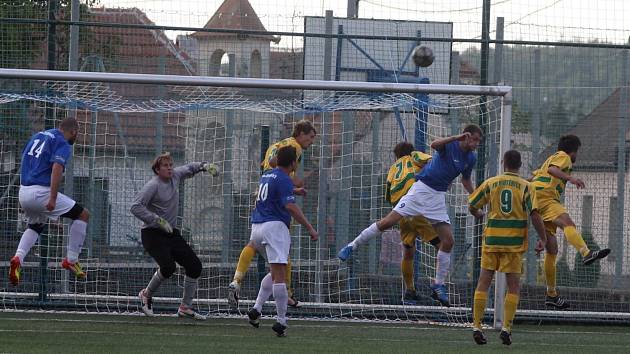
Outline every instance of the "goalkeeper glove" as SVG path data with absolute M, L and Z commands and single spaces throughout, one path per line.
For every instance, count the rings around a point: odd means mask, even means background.
M 204 162 L 202 164 L 202 169 L 206 171 L 212 176 L 214 177 L 218 175 L 218 167 L 214 163 Z
M 167 233 L 171 234 L 173 231 L 172 227 L 167 220 L 161 217 L 158 217 L 156 221 L 156 222 L 161 229 Z

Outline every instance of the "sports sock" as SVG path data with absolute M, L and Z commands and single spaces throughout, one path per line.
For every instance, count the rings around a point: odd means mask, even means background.
M 382 231 L 379 230 L 375 222 L 367 228 L 362 231 L 359 236 L 356 237 L 353 241 L 348 244 L 353 247 L 353 249 L 359 246 L 368 242 L 373 238 L 382 234 Z
M 443 285 L 447 275 L 450 268 L 451 255 L 450 251 L 449 253 L 439 250 L 437 256 L 437 264 L 436 269 L 435 284 Z
M 67 256 L 68 260 L 72 263 L 76 263 L 77 261 L 86 236 L 87 223 L 81 220 L 74 220 L 71 225 L 69 231 L 69 240 L 67 248 Z
M 191 309 L 193 301 L 193 298 L 196 292 L 198 285 L 198 279 L 185 276 L 184 283 L 184 287 L 182 300 L 182 304 Z
M 477 329 L 481 329 L 481 324 L 485 311 L 487 299 L 487 292 L 477 291 L 476 290 L 474 294 L 473 317 L 473 328 Z
M 29 228 L 27 228 L 22 235 L 17 249 L 15 254 L 19 259 L 22 264 L 24 259 L 29 252 L 33 245 L 37 242 L 39 234 L 35 231 Z
M 268 300 L 271 295 L 273 291 L 273 283 L 271 273 L 268 273 L 262 280 L 255 304 L 253 307 L 258 311 L 262 313 L 262 308 L 264 303 Z
M 154 274 L 152 277 L 145 290 L 145 296 L 150 297 L 155 293 L 161 284 L 165 279 L 161 274 L 159 268 Z
M 506 332 L 511 332 L 512 326 L 516 311 L 519 300 L 519 295 L 510 293 L 508 293 L 505 298 L 504 303 L 504 318 L 503 329 L 508 331 Z
M 556 259 L 557 255 L 548 253 L 545 253 L 544 260 L 544 268 L 545 276 L 547 287 L 547 295 L 553 297 L 557 296 L 556 285 Z
M 411 290 L 415 289 L 414 285 L 413 272 L 413 259 L 409 259 L 409 260 L 403 258 L 401 261 L 401 270 L 406 289 L 411 289 Z
M 234 281 L 240 284 L 246 273 L 251 263 L 253 258 L 256 254 L 256 250 L 252 247 L 247 244 L 242 250 L 241 254 L 240 254 L 236 270 L 234 274 L 233 281 Z
M 569 243 L 584 257 L 589 253 L 589 249 L 583 239 L 581 235 L 574 226 L 568 226 L 563 229 L 566 238 Z
M 288 295 L 286 285 L 285 283 L 273 283 L 273 295 L 275 300 L 277 312 L 277 321 L 282 324 L 286 326 L 287 320 L 286 314 L 287 312 Z

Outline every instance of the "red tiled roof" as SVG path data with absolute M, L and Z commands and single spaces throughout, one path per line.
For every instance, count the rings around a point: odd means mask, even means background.
M 566 133 L 573 134 L 580 138 L 582 145 L 579 151 L 577 160 L 575 164 L 575 169 L 579 169 L 593 171 L 615 170 L 617 165 L 618 140 L 619 129 L 620 101 L 622 98 L 622 90 L 618 88 L 615 90 L 573 128 Z M 557 149 L 555 145 L 545 150 L 542 154 L 545 159 Z M 630 141 L 628 136 L 630 125 L 626 129 L 626 142 Z M 630 101 L 630 97 L 625 97 L 625 100 Z M 630 114 L 630 110 L 626 114 Z
M 220 6 L 204 27 L 206 29 L 225 29 L 244 30 L 267 31 L 248 0 L 225 0 Z M 191 36 L 197 38 L 211 38 L 236 36 L 235 34 L 223 33 L 201 32 L 194 32 Z M 280 39 L 271 35 L 265 35 L 263 36 L 251 36 L 275 41 Z
M 91 56 L 100 58 L 107 72 L 179 75 L 194 75 L 194 69 L 187 55 L 181 51 L 159 30 L 104 27 L 81 27 L 80 32 L 91 31 L 91 43 L 80 45 L 79 68 Z M 123 113 L 118 115 L 119 124 L 116 124 L 116 117 L 113 112 L 98 112 L 96 144 L 112 149 L 122 144 L 121 136 L 124 136 L 128 149 L 151 151 L 154 147 L 157 133 L 156 122 L 158 113 Z M 143 12 L 136 8 L 90 8 L 87 17 L 81 20 L 105 23 L 138 24 L 149 25 L 153 24 Z M 159 99 L 164 93 L 164 89 L 154 85 L 135 85 L 111 84 L 108 87 L 118 95 L 130 100 Z M 185 121 L 185 113 L 169 113 L 164 115 L 163 146 L 166 151 L 184 150 L 184 138 L 177 136 L 177 123 Z M 30 68 L 46 69 L 47 55 L 45 40 L 41 46 L 42 54 Z M 80 144 L 90 143 L 90 129 L 86 129 L 79 139 Z M 88 124 L 92 118 L 87 113 L 79 112 L 78 118 L 81 123 Z M 63 67 L 61 62 L 58 67 Z

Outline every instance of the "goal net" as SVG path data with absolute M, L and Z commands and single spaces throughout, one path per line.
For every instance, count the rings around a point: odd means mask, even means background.
M 366 227 L 392 209 L 383 199 L 386 173 L 395 160 L 393 145 L 407 139 L 419 150 L 430 152 L 428 146 L 433 139 L 459 133 L 465 124 L 480 123 L 485 133 L 473 179 L 487 178 L 500 172 L 499 155 L 509 147 L 510 111 L 509 89 L 504 87 L 355 83 L 279 80 L 184 77 L 91 73 L 57 74 L 33 70 L 39 75 L 3 82 L 0 92 L 2 127 L 0 149 L 0 259 L 6 270 L 26 226 L 18 204 L 20 152 L 31 134 L 70 116 L 80 121 L 80 135 L 65 174 L 64 191 L 91 211 L 88 233 L 80 259 L 89 276 L 84 280 L 75 280 L 59 265 L 66 252 L 68 224 L 51 221 L 25 261 L 19 286 L 10 286 L 6 272 L 0 273 L 0 308 L 17 310 L 37 308 L 126 313 L 139 312 L 137 294 L 146 284 L 157 267 L 140 244 L 140 222 L 128 212 L 135 195 L 152 175 L 151 161 L 159 152 L 170 151 L 176 166 L 195 161 L 211 161 L 219 166 L 219 177 L 202 174 L 186 180 L 180 187 L 179 229 L 204 263 L 195 304 L 200 311 L 220 315 L 244 313 L 256 297 L 258 285 L 267 270 L 264 261 L 254 259 L 243 282 L 240 309 L 230 309 L 225 298 L 241 250 L 249 240 L 251 212 L 260 175 L 260 159 L 269 145 L 291 135 L 293 124 L 302 119 L 311 120 L 318 132 L 315 143 L 305 151 L 297 174 L 306 181 L 307 196 L 297 201 L 320 234 L 318 242 L 311 242 L 307 232 L 298 225 L 292 225 L 292 287 L 302 307 L 290 310 L 290 316 L 425 321 L 467 325 L 471 320 L 472 296 L 479 264 L 481 226 L 467 213 L 467 195 L 457 180 L 450 188 L 447 199 L 455 241 L 448 286 L 451 308 L 442 307 L 430 298 L 428 285 L 435 274 L 435 248 L 418 241 L 414 264 L 414 280 L 421 299 L 413 304 L 403 302 L 403 286 L 400 269 L 402 249 L 398 228 L 388 231 L 359 250 L 346 264 L 336 258 L 337 251 Z M 182 268 L 161 286 L 153 301 L 157 312 L 172 313 L 181 299 L 184 272 Z M 552 317 L 557 316 L 543 308 L 544 286 L 527 290 L 540 295 L 522 306 L 529 315 Z M 578 311 L 588 317 L 591 309 L 586 305 Z M 598 304 L 598 312 L 606 314 L 605 304 Z

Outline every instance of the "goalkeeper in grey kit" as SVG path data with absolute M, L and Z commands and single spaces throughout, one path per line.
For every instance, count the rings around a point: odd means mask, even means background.
M 189 178 L 202 171 L 208 171 L 213 177 L 219 173 L 215 164 L 204 162 L 197 162 L 174 168 L 172 158 L 167 152 L 155 157 L 152 167 L 155 176 L 147 182 L 136 196 L 130 212 L 144 223 L 141 230 L 141 240 L 146 251 L 157 263 L 159 268 L 154 274 L 145 289 L 140 290 L 139 297 L 142 303 L 142 311 L 148 316 L 153 316 L 152 297 L 163 281 L 169 278 L 176 271 L 176 263 L 185 269 L 185 276 L 182 302 L 178 309 L 178 316 L 206 320 L 204 316 L 193 310 L 192 305 L 202 267 L 200 260 L 192 249 L 182 237 L 180 231 L 176 226 L 179 202 L 178 186 L 181 180 Z

